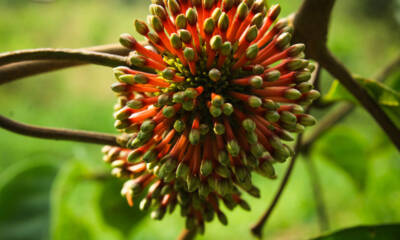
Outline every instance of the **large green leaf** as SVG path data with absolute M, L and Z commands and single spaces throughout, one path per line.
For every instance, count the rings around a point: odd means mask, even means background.
M 89 167 L 77 162 L 73 161 L 63 167 L 53 187 L 52 198 L 52 224 L 51 234 L 53 240 L 91 239 L 96 240 L 100 239 L 111 240 L 117 240 L 126 238 L 135 225 L 136 226 L 141 219 L 144 213 L 139 213 L 137 207 L 130 209 L 120 194 L 122 183 L 110 177 L 102 178 L 93 177 L 94 175 L 92 171 Z
M 5 170 L 0 177 L 0 239 L 14 240 L 37 239 L 49 239 L 48 235 L 50 208 L 50 191 L 52 182 L 56 175 L 57 171 L 57 167 L 53 164 L 47 161 L 31 161 L 29 162 L 22 162 Z
M 369 157 L 365 141 L 363 139 L 356 131 L 346 128 L 336 128 L 321 139 L 317 145 L 313 153 L 317 154 L 326 158 L 332 162 L 350 176 L 360 190 L 364 189 L 367 173 L 367 168 Z
M 361 86 L 365 88 L 368 92 L 389 116 L 396 125 L 396 126 L 400 128 L 400 93 L 393 88 L 382 83 L 368 79 L 357 77 L 354 78 L 359 82 Z M 336 79 L 332 84 L 330 89 L 324 98 L 327 101 L 336 101 L 341 100 L 350 101 L 355 103 L 357 102 L 353 96 L 339 83 Z
M 366 226 L 362 226 L 345 229 L 331 234 L 326 236 L 316 238 L 313 240 L 396 240 L 400 239 L 400 224 L 391 224 L 393 225 L 388 225 Z

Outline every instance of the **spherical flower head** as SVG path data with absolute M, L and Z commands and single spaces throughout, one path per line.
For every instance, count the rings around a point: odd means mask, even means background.
M 312 89 L 312 84 L 308 82 L 314 69 L 313 64 L 303 58 L 305 45 L 301 44 L 291 45 L 292 30 L 285 21 L 276 21 L 280 10 L 279 4 L 266 9 L 263 0 L 251 1 L 217 0 L 167 0 L 151 2 L 148 24 L 135 20 L 136 31 L 147 39 L 147 43 L 140 43 L 129 34 L 122 34 L 120 40 L 121 44 L 131 50 L 129 57 L 132 67 L 120 67 L 113 69 L 118 82 L 111 87 L 119 96 L 119 101 L 115 108 L 116 127 L 128 136 L 124 147 L 104 147 L 105 161 L 112 163 L 114 176 L 130 178 L 123 187 L 122 193 L 132 205 L 132 198 L 146 190 L 147 194 L 140 204 L 141 209 L 155 208 L 151 216 L 161 220 L 167 211 L 173 211 L 176 205 L 181 206 L 181 214 L 186 217 L 186 228 L 204 232 L 204 222 L 212 220 L 215 215 L 224 225 L 228 222 L 219 204 L 224 203 L 230 210 L 239 205 L 248 211 L 249 206 L 240 196 L 244 192 L 259 198 L 259 189 L 250 181 L 253 172 L 271 179 L 277 178 L 272 164 L 285 161 L 293 152 L 285 142 L 293 140 L 291 133 L 301 133 L 305 127 L 315 124 L 315 119 L 304 112 L 303 107 L 319 97 L 319 93 Z

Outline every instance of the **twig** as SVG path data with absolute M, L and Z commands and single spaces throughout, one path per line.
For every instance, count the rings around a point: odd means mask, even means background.
M 313 161 L 309 156 L 308 156 L 304 158 L 304 160 L 310 177 L 310 181 L 312 188 L 313 192 L 317 210 L 320 228 L 321 232 L 323 232 L 329 230 L 330 226 L 329 219 L 327 213 L 323 196 L 322 189 L 320 182 L 320 178 Z
M 0 67 L 0 85 L 6 83 L 19 79 L 39 74 L 53 71 L 58 70 L 65 68 L 83 65 L 88 63 L 76 60 L 58 60 L 44 60 L 26 61 L 17 63 L 9 64 Z M 123 47 L 118 44 L 108 44 L 110 45 L 105 45 L 86 48 L 79 50 L 84 50 L 98 52 L 107 53 L 117 55 L 124 56 L 128 55 L 129 51 L 128 49 Z
M 99 144 L 103 145 L 107 145 L 120 146 L 120 141 L 117 136 L 108 134 L 93 132 L 66 129 L 48 128 L 39 127 L 25 124 L 12 120 L 0 115 L 0 127 L 10 131 L 16 133 L 27 136 L 38 138 L 57 140 L 62 140 L 79 142 Z
M 294 166 L 298 157 L 300 153 L 300 148 L 301 144 L 302 134 L 300 134 L 297 139 L 296 145 L 294 150 L 295 154 L 291 159 L 287 170 L 277 192 L 274 197 L 270 205 L 266 211 L 257 222 L 256 224 L 251 227 L 251 231 L 256 237 L 261 238 L 262 236 L 262 230 L 266 223 L 276 206 L 288 182 L 293 171 Z
M 0 54 L 0 66 L 23 61 L 36 60 L 73 60 L 112 67 L 129 65 L 127 58 L 128 57 L 124 57 L 112 54 L 90 51 L 86 50 L 64 49 L 40 48 L 42 49 L 33 49 L 14 51 Z
M 383 82 L 395 71 L 400 69 L 400 55 L 390 63 L 387 67 L 385 67 L 382 71 L 375 79 L 379 82 Z
M 197 231 L 192 231 L 185 229 L 181 232 L 181 233 L 178 238 L 178 240 L 191 240 L 195 239 L 197 233 L 195 232 Z

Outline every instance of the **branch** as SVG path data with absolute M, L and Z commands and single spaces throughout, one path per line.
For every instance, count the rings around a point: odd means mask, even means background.
M 336 0 L 305 0 L 302 6 L 297 13 L 294 19 L 295 40 L 298 41 L 303 42 L 309 47 L 305 50 L 307 56 L 314 59 L 320 63 L 322 67 L 326 69 L 331 75 L 338 79 L 343 86 L 351 93 L 370 114 L 377 122 L 389 137 L 397 148 L 400 150 L 400 131 L 386 114 L 368 93 L 355 81 L 346 67 L 337 60 L 328 49 L 326 44 L 329 24 L 329 20 L 335 1 Z
M 353 78 L 349 72 L 330 52 L 326 52 L 319 61 L 324 68 L 332 75 L 338 79 L 343 86 L 351 93 L 355 96 L 360 103 L 374 118 L 389 137 L 397 148 L 400 151 L 400 131 L 392 121 L 381 108 L 377 102 L 367 93 L 365 89 L 360 86 Z
M 288 168 L 276 194 L 273 199 L 270 205 L 266 211 L 257 222 L 254 226 L 251 227 L 251 232 L 257 237 L 261 239 L 262 237 L 262 231 L 264 226 L 275 208 L 288 182 L 293 171 L 294 166 L 297 159 L 300 153 L 302 134 L 300 134 L 297 139 L 296 145 L 294 150 L 296 154 L 292 157 Z
M 39 138 L 57 140 L 62 140 L 79 142 L 99 144 L 103 145 L 107 145 L 120 146 L 122 139 L 119 139 L 117 136 L 108 134 L 93 132 L 66 129 L 48 128 L 39 127 L 25 124 L 12 120 L 0 115 L 0 127 L 6 130 L 19 134 L 32 137 Z
M 112 67 L 129 65 L 127 58 L 128 57 L 124 57 L 112 54 L 95 52 L 86 50 L 64 49 L 40 48 L 42 49 L 35 49 L 21 50 L 4 53 L 0 55 L 0 67 L 11 63 L 15 63 L 24 61 L 35 60 L 73 60 L 106 66 Z
M 43 60 L 27 61 L 5 65 L 0 67 L 0 85 L 6 83 L 19 79 L 47 72 L 58 70 L 65 68 L 83 65 L 88 63 L 76 60 L 58 60 Z M 127 56 L 129 52 L 129 49 L 123 47 L 118 44 L 108 44 L 110 45 L 105 45 L 86 48 L 78 50 L 99 52 L 106 53 L 123 56 Z

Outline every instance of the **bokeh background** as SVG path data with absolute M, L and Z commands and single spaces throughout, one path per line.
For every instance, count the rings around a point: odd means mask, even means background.
M 16 135 L 0 129 L 0 239 L 108 239 L 174 239 L 185 226 L 178 212 L 160 222 L 152 221 L 148 214 L 141 213 L 135 208 L 129 208 L 119 193 L 122 182 L 109 176 L 110 167 L 101 161 L 101 146 L 86 144 L 40 140 Z M 369 115 L 359 107 L 354 113 L 334 128 L 313 146 L 309 160 L 313 161 L 321 178 L 321 184 L 332 230 L 364 224 L 376 224 L 400 222 L 400 156 Z M 78 48 L 116 42 L 120 33 L 127 32 L 134 33 L 132 19 L 146 19 L 148 1 L 138 0 L 41 0 L 0 0 L 0 52 L 22 49 L 46 47 Z M 110 69 L 96 66 L 86 66 L 33 77 L 0 86 L 0 113 L 17 120 L 37 125 L 80 129 L 114 133 L 112 113 L 115 98 L 109 87 L 114 80 Z M 329 39 L 329 45 L 334 53 L 357 75 L 372 78 L 400 53 L 400 12 L 398 0 L 368 0 L 356 1 L 338 0 L 333 14 Z M 296 166 L 288 187 L 265 229 L 265 239 L 306 239 L 320 235 L 318 220 L 310 179 L 305 160 L 301 157 Z M 238 209 L 228 213 L 229 225 L 225 228 L 217 221 L 207 225 L 206 234 L 197 239 L 251 239 L 249 228 L 264 211 L 278 187 L 279 181 L 271 181 L 255 176 L 255 181 L 262 191 L 261 199 L 247 198 L 252 208 L 251 213 Z M 270 1 L 282 4 L 282 16 L 288 15 L 299 7 L 301 0 Z M 400 71 L 386 80 L 388 84 L 400 90 Z M 328 90 L 333 79 L 323 71 L 322 76 L 322 86 L 324 93 Z M 279 176 L 282 176 L 287 163 L 278 167 Z M 324 111 L 314 113 L 320 117 Z

